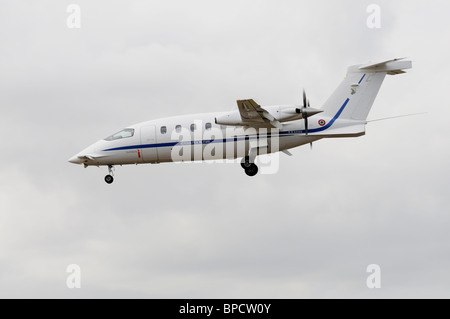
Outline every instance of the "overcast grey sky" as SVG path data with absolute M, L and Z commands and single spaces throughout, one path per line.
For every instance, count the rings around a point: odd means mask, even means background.
M 251 298 L 306 298 L 450 297 L 449 129 L 448 60 L 450 49 L 449 1 L 166 1 L 0 1 L 0 122 L 3 129 L 0 163 L 0 297 L 46 297 Z M 301 90 L 305 86 L 313 107 L 320 107 L 344 76 L 348 65 L 405 56 L 413 60 L 413 69 L 406 74 L 386 78 L 369 117 L 376 118 L 425 111 L 427 115 L 370 123 L 365 137 L 318 141 L 312 152 L 307 146 L 292 150 L 292 158 L 281 154 L 281 166 L 278 174 L 247 177 L 238 164 L 167 164 L 118 167 L 113 185 L 104 183 L 105 168 L 75 166 L 66 160 L 90 144 L 130 124 L 161 117 L 198 112 L 223 111 L 235 108 L 235 99 L 252 98 L 262 105 L 300 103 Z M 382 289 L 366 288 L 366 266 L 373 263 L 381 265 Z M 81 289 L 66 288 L 66 266 L 77 263 L 81 268 Z M 81 6 L 81 29 L 68 29 L 66 7 L 73 2 Z M 371 2 L 381 6 L 381 29 L 368 29 L 366 8 Z

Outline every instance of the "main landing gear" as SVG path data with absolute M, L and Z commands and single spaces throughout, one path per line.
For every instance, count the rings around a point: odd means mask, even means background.
M 247 175 L 250 176 L 255 176 L 258 172 L 258 168 L 256 164 L 250 162 L 249 156 L 245 156 L 241 161 L 241 166 L 244 170 Z
M 114 176 L 113 171 L 113 165 L 108 165 L 108 168 L 109 174 L 105 176 L 105 181 L 107 184 L 111 184 L 114 181 L 113 174 Z

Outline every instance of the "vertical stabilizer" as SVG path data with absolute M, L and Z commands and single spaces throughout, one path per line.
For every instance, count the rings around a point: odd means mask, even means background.
M 344 79 L 338 87 L 328 99 L 323 106 L 324 114 L 332 117 L 337 114 L 344 104 L 346 104 L 339 117 L 342 119 L 358 120 L 365 121 L 386 75 L 386 74 L 393 75 L 404 73 L 403 69 L 408 69 L 412 67 L 411 61 L 404 61 L 400 59 L 395 59 L 378 63 L 350 66 Z

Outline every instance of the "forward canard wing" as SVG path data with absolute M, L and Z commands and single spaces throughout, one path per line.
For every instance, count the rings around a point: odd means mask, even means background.
M 107 156 L 105 155 L 83 155 L 81 156 L 77 156 L 77 157 L 82 163 L 87 164 L 94 162 L 99 159 Z

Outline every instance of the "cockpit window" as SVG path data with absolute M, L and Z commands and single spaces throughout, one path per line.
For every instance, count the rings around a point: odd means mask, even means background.
M 134 129 L 128 128 L 126 128 L 104 139 L 108 141 L 131 137 L 134 135 Z

